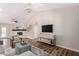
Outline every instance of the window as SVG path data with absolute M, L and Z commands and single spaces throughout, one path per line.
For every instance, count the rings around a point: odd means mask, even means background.
M 2 27 L 1 30 L 1 37 L 6 37 L 6 27 Z

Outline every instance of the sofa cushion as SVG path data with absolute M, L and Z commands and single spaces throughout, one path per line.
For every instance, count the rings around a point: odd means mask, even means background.
M 16 54 L 16 53 L 15 49 L 14 49 L 10 47 L 10 48 L 5 49 L 5 51 L 4 55 L 8 56 L 12 56 Z
M 27 51 L 23 53 L 18 56 L 36 56 L 33 52 L 29 51 Z

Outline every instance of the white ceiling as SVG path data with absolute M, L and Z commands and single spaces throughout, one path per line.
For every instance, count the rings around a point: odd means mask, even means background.
M 29 15 L 26 13 L 26 11 L 25 11 L 25 6 L 26 4 L 23 4 L 23 3 L 0 3 L 0 7 L 2 9 L 2 11 L 0 11 L 0 23 L 11 23 L 11 19 L 15 18 L 15 17 L 17 17 L 17 16 L 22 16 L 18 18 L 19 19 L 19 21 L 23 22 L 24 21 L 24 22 L 27 21 L 31 17 L 31 14 Z M 62 8 L 62 7 L 72 6 L 72 5 L 77 5 L 77 4 L 72 4 L 70 3 L 69 5 L 68 3 L 39 3 L 39 4 L 34 4 L 34 3 L 32 3 L 31 7 L 33 11 L 45 11 L 45 10 L 52 10 L 52 9 L 56 9 L 56 8 Z M 24 20 L 26 20 L 24 21 Z M 24 17 L 25 16 L 25 17 Z

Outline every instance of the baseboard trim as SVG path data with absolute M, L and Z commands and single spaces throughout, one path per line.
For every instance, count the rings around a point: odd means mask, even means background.
M 79 50 L 75 50 L 71 48 L 59 45 L 55 45 L 66 49 L 67 49 L 77 52 L 79 52 Z

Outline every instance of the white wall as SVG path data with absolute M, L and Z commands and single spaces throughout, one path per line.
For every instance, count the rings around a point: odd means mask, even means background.
M 60 17 L 59 19 L 56 19 L 56 25 L 55 23 L 56 27 L 56 34 L 58 35 L 57 38 L 57 45 L 67 48 L 74 50 L 75 50 L 79 51 L 79 46 L 78 48 L 79 42 L 79 30 L 78 32 L 79 28 L 78 24 L 79 22 L 79 16 L 78 18 L 79 12 L 79 6 L 73 6 L 75 7 L 63 8 L 55 11 L 58 13 L 57 17 L 61 16 Z
M 28 24 L 32 24 L 34 28 L 35 24 L 36 23 L 38 27 L 38 33 L 39 31 L 38 35 L 41 31 L 41 25 L 49 24 L 53 24 L 54 26 L 54 32 L 56 35 L 56 44 L 59 46 L 67 48 L 72 50 L 79 51 L 79 45 L 78 47 L 79 43 L 79 25 L 78 27 L 79 21 L 79 6 L 74 6 L 70 7 L 60 8 L 59 9 L 48 11 L 38 12 L 34 13 L 34 14 L 31 21 L 30 20 Z M 34 30 L 33 30 L 31 32 L 34 36 Z
M 36 12 L 34 13 L 32 18 L 30 22 L 28 22 L 28 25 L 32 25 L 33 28 L 32 29 L 30 32 L 31 35 L 35 35 L 33 36 L 36 37 L 42 32 L 41 31 L 41 27 L 42 25 L 53 24 L 54 20 L 54 16 L 55 16 L 52 11 L 47 11 L 43 12 Z M 37 28 L 36 29 L 36 27 L 37 27 Z M 38 31 L 38 32 L 37 33 L 37 31 Z M 36 36 L 36 35 L 37 35 L 37 36 Z

